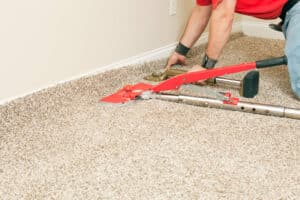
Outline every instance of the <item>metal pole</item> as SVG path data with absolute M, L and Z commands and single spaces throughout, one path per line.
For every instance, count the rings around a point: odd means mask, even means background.
M 239 88 L 241 87 L 241 81 L 237 80 L 231 79 L 220 77 L 216 77 L 215 79 L 211 79 L 207 80 L 209 84 L 210 83 L 220 85 L 227 85 Z
M 246 102 L 240 102 L 236 105 L 229 104 L 225 104 L 224 101 L 210 98 L 202 97 L 195 97 L 179 95 L 156 94 L 151 94 L 151 98 L 157 99 L 161 100 L 187 104 L 192 105 L 205 107 L 214 108 L 244 112 L 271 116 L 283 117 L 295 119 L 300 119 L 300 111 L 299 109 L 283 107 L 284 106 L 278 106 L 263 104 L 258 104 Z

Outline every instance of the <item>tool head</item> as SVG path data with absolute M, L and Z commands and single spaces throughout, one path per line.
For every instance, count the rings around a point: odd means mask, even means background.
M 149 84 L 143 83 L 139 83 L 135 85 L 128 85 L 124 87 L 115 93 L 111 95 L 105 97 L 101 99 L 100 98 L 100 102 L 113 103 L 125 103 L 129 101 L 133 100 L 144 92 L 146 91 L 150 91 L 153 87 L 154 86 Z
M 248 73 L 247 73 L 242 82 L 240 90 L 240 95 L 247 98 L 251 98 L 255 97 L 258 93 L 259 89 L 259 72 L 257 71 L 252 71 Z

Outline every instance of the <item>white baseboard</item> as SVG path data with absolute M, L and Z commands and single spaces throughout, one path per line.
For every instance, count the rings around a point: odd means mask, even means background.
M 173 52 L 177 44 L 177 42 L 165 46 L 160 48 L 145 52 L 129 58 L 110 64 L 109 65 L 100 67 L 92 71 L 90 71 L 86 73 L 71 77 L 67 79 L 42 87 L 38 88 L 26 93 L 9 98 L 4 99 L 0 100 L 0 105 L 3 105 L 13 100 L 27 96 L 45 89 L 49 88 L 72 81 L 77 80 L 81 78 L 95 75 L 111 70 L 120 68 L 131 65 L 136 64 L 147 62 L 167 57 L 168 56 Z
M 85 77 L 86 77 L 99 74 L 109 70 L 116 69 L 130 65 L 142 63 L 151 61 L 168 57 L 174 50 L 177 44 L 177 42 L 175 42 L 168 45 L 149 51 L 142 53 L 137 55 L 111 64 L 106 66 L 102 66 L 92 71 L 60 81 L 53 84 L 38 88 L 30 92 L 25 93 L 20 95 L 5 99 L 0 100 L 0 105 L 6 104 L 7 103 L 13 100 L 24 97 L 45 89 L 49 88 L 72 81 Z M 242 24 L 241 22 L 237 22 L 233 24 L 232 33 L 242 32 Z M 197 45 L 205 44 L 207 42 L 208 38 L 208 33 L 204 33 L 199 39 L 196 44 Z
M 264 38 L 273 39 L 279 39 L 284 40 L 284 36 L 283 33 L 273 30 L 270 28 L 269 27 L 270 22 L 266 21 L 267 22 L 260 22 L 243 20 L 242 23 L 242 30 L 244 34 L 248 36 Z

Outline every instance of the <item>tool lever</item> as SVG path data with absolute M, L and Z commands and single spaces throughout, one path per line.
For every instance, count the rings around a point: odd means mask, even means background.
M 256 61 L 256 65 L 258 69 L 262 68 L 266 68 L 280 65 L 287 65 L 288 63 L 287 57 L 286 56 L 282 56 L 282 57 L 267 59 L 259 61 Z

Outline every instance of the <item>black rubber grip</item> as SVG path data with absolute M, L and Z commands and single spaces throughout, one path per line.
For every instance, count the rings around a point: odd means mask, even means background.
M 247 73 L 242 82 L 242 84 L 240 90 L 240 95 L 247 98 L 253 98 L 258 94 L 259 88 L 259 72 L 257 71 L 252 71 L 248 73 Z
M 281 65 L 287 65 L 288 61 L 287 62 L 287 57 L 285 56 L 283 56 L 278 58 L 274 58 L 258 61 L 256 61 L 256 68 L 264 68 L 276 66 Z

